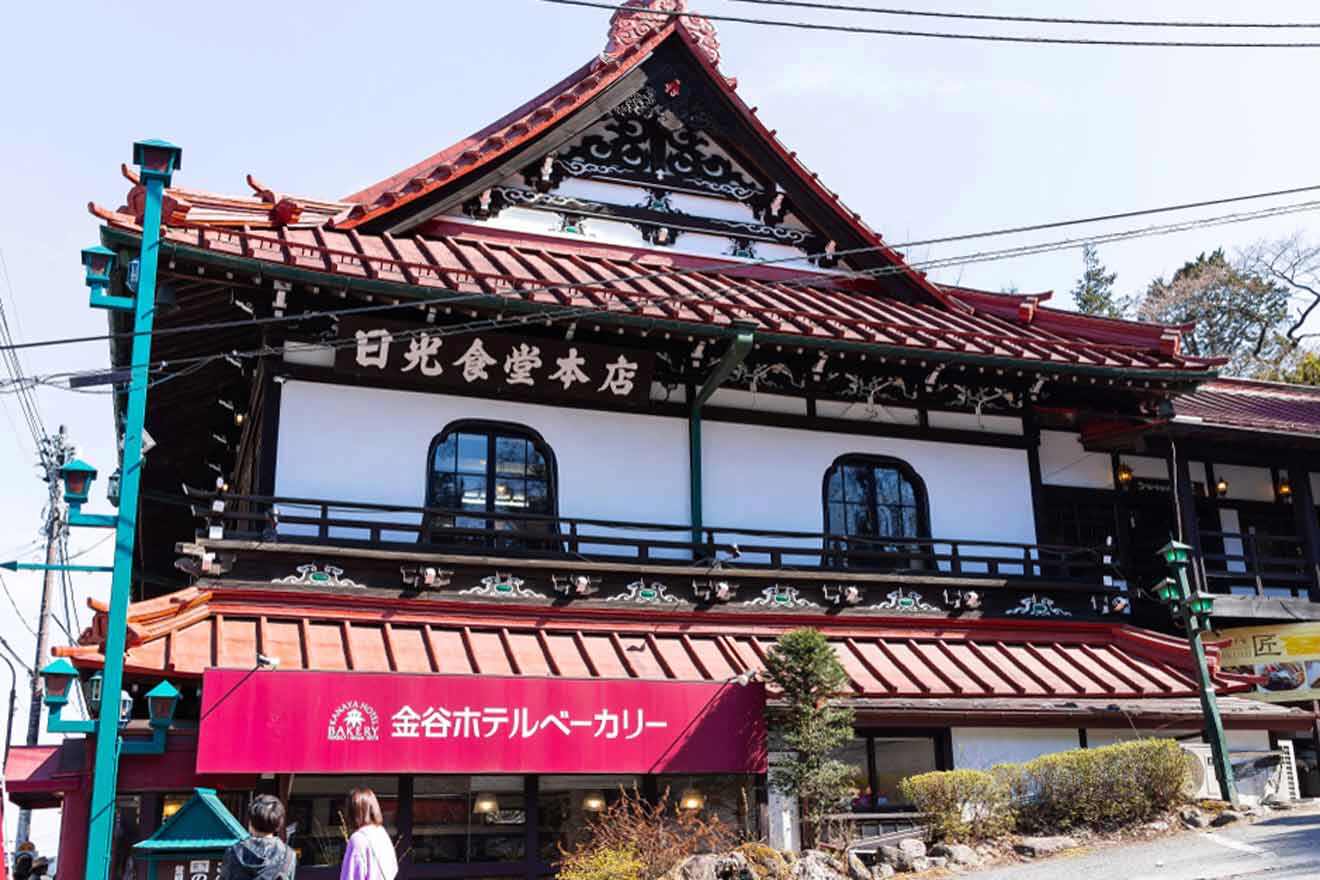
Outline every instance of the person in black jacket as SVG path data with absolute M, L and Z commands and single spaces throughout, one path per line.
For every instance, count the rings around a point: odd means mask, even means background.
M 280 800 L 272 795 L 258 795 L 252 802 L 248 811 L 248 827 L 252 836 L 231 846 L 225 853 L 219 880 L 293 880 L 296 866 L 296 855 L 279 836 L 285 822 L 285 809 Z

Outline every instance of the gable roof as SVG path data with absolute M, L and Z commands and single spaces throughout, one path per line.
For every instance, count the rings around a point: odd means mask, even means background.
M 1241 379 L 1221 378 L 1207 383 L 1173 400 L 1175 417 L 1181 423 L 1195 421 L 1209 427 L 1286 433 L 1295 436 L 1320 436 L 1320 388 Z
M 1011 367 L 1026 362 L 1068 369 L 1133 371 L 1146 380 L 1211 376 L 1218 359 L 1186 357 L 1179 349 L 1182 328 L 1094 318 L 1042 306 L 1047 295 L 1018 297 L 937 285 L 909 265 L 791 153 L 736 93 L 736 83 L 718 70 L 719 45 L 710 22 L 698 16 L 668 14 L 686 11 L 686 0 L 630 0 L 612 16 L 606 50 L 559 83 L 469 137 L 342 200 L 313 199 L 278 192 L 248 176 L 251 196 L 225 196 L 176 186 L 166 190 L 166 247 L 201 260 L 240 260 L 257 271 L 330 274 L 387 295 L 416 296 L 418 286 L 443 293 L 487 293 L 517 307 L 598 305 L 607 318 L 723 326 L 736 319 L 755 321 L 762 333 L 796 345 L 800 339 L 897 349 L 900 357 L 909 352 Z M 632 75 L 661 47 L 678 54 L 716 93 L 764 156 L 773 156 L 778 175 L 788 174 L 812 201 L 815 220 L 828 215 L 831 229 L 847 229 L 851 240 L 840 239 L 838 249 L 860 248 L 867 268 L 850 279 L 846 273 L 806 271 L 685 255 L 670 248 L 638 248 L 485 227 L 436 216 L 414 225 L 424 200 L 481 179 L 518 150 L 565 124 L 603 92 Z M 120 210 L 89 206 L 114 232 L 139 233 L 144 190 L 133 173 L 124 169 L 134 186 Z M 636 267 L 685 269 L 682 278 L 638 280 Z M 107 243 L 125 244 L 124 235 L 108 234 Z

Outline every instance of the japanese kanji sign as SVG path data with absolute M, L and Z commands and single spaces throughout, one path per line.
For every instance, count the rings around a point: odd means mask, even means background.
M 766 758 L 763 686 L 697 682 L 454 675 L 430 675 L 210 669 L 205 672 L 197 773 L 764 773 Z
M 440 390 L 464 389 L 494 396 L 509 395 L 638 404 L 649 399 L 655 359 L 651 352 L 620 349 L 560 340 L 495 333 L 446 334 L 442 327 L 358 318 L 343 319 L 340 323 L 340 344 L 335 353 L 335 370 L 365 376 L 387 377 L 393 382 Z

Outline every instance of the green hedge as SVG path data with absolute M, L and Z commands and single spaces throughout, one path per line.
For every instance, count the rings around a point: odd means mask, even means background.
M 998 765 L 990 771 L 960 770 L 922 774 L 904 780 L 900 786 L 901 795 L 927 816 L 934 838 L 950 840 L 982 840 L 1013 830 L 1026 833 L 1077 828 L 1112 829 L 1147 821 L 1182 801 L 1187 765 L 1181 748 L 1171 740 L 1145 739 L 1094 749 L 1081 749 L 1042 756 L 1027 763 Z

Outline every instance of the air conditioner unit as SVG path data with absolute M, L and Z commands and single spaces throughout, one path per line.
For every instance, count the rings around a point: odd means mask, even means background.
M 1212 748 L 1207 743 L 1180 743 L 1188 766 L 1188 777 L 1183 791 L 1189 799 L 1217 799 L 1220 794 L 1214 768 Z

